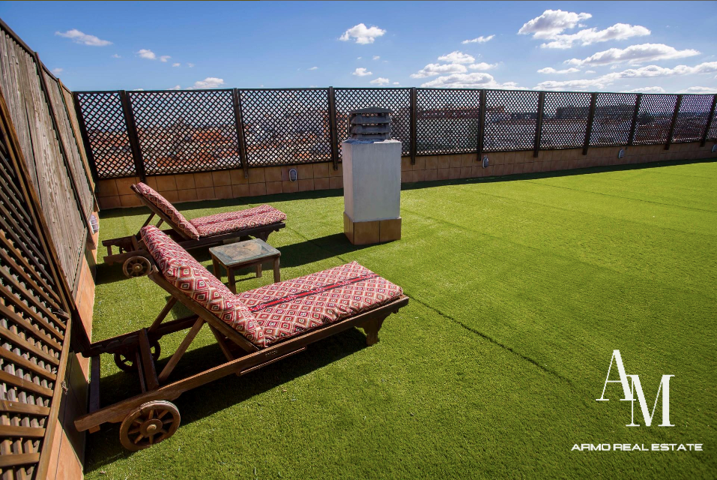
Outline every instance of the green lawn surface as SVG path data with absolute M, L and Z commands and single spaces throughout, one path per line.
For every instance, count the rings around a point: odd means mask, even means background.
M 385 320 L 378 345 L 366 347 L 363 331 L 353 329 L 313 345 L 305 352 L 242 377 L 231 376 L 185 394 L 175 401 L 183 421 L 175 436 L 147 450 L 129 453 L 119 444 L 119 425 L 109 424 L 87 438 L 86 475 L 88 479 L 251 478 L 337 479 L 342 478 L 714 478 L 717 474 L 717 202 L 717 162 L 671 163 L 411 185 L 401 192 L 402 240 L 368 247 L 352 246 L 342 234 L 343 197 L 340 190 L 178 205 L 188 219 L 268 203 L 287 213 L 287 228 L 271 235 L 268 242 L 281 250 L 282 279 L 290 279 L 355 260 L 402 287 L 411 300 L 409 306 Z M 149 326 L 168 298 L 166 293 L 147 278 L 124 279 L 120 266 L 98 265 L 93 337 L 95 341 Z M 658 404 L 652 427 L 630 428 L 630 402 L 620 402 L 622 390 L 618 383 L 608 387 L 609 402 L 598 402 L 614 349 L 620 349 L 627 373 L 639 376 L 651 411 L 662 374 L 671 374 L 670 395 L 671 428 L 659 427 L 662 404 Z M 110 356 L 102 356 L 102 405 L 106 405 L 140 391 L 136 377 L 116 368 Z M 172 377 L 209 368 L 224 359 L 207 328 L 200 333 Z M 704 452 L 572 452 L 573 444 L 702 443 Z M 102 240 L 136 233 L 149 212 L 144 208 L 101 212 Z M 248 271 L 238 277 L 237 288 L 244 291 L 272 282 L 269 270 L 260 280 Z M 163 365 L 185 335 L 181 332 L 161 339 Z M 212 264 L 206 249 L 193 252 L 206 267 Z M 181 306 L 170 314 L 178 319 L 188 313 Z M 636 422 L 644 423 L 636 405 Z

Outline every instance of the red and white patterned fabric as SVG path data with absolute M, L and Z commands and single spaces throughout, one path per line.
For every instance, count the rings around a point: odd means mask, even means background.
M 264 226 L 283 221 L 286 219 L 286 215 L 282 212 L 268 205 L 260 205 L 262 206 L 237 211 L 221 213 L 191 220 L 191 224 L 195 227 L 201 237 L 219 235 L 235 231 Z
M 198 262 L 185 250 L 155 226 L 149 225 L 142 228 L 140 232 L 148 250 L 166 279 L 188 296 L 204 307 L 218 318 L 226 323 L 236 330 L 250 341 L 258 345 L 263 345 L 262 329 L 251 312 L 225 285 Z
M 140 230 L 143 240 L 165 278 L 184 293 L 241 334 L 259 348 L 264 348 L 275 343 L 353 316 L 391 302 L 403 294 L 401 288 L 355 262 L 295 279 L 277 283 L 235 295 L 231 291 L 174 241 L 156 227 L 149 225 Z
M 168 201 L 160 194 L 146 184 L 140 182 L 134 185 L 136 191 L 153 204 L 171 219 L 174 224 L 184 233 L 191 238 L 195 240 L 199 239 L 200 234 L 194 226 Z
M 277 283 L 238 294 L 237 297 L 254 313 L 257 323 L 262 329 L 263 347 L 291 337 L 347 318 L 388 303 L 400 297 L 404 293 L 400 287 L 380 277 L 356 262 L 344 265 L 295 279 Z

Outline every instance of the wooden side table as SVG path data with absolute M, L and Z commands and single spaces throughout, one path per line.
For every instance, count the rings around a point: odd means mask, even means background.
M 280 282 L 280 259 L 281 253 L 276 249 L 259 238 L 235 243 L 213 247 L 209 249 L 213 262 L 214 275 L 220 278 L 220 268 L 224 267 L 227 272 L 229 287 L 232 292 L 236 294 L 236 286 L 234 272 L 241 268 L 255 266 L 257 279 L 262 277 L 262 264 L 272 260 L 273 264 L 274 282 Z

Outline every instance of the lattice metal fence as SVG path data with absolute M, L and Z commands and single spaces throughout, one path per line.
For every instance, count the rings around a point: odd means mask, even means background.
M 196 90 L 186 91 L 144 92 L 140 91 L 128 92 L 137 132 L 141 152 L 147 174 L 165 174 L 221 170 L 241 167 L 241 160 L 239 150 L 231 90 Z
M 513 151 L 530 150 L 534 148 L 538 111 L 539 92 L 520 91 L 488 90 L 486 94 L 486 103 L 484 137 L 484 151 L 490 152 L 503 151 Z
M 348 137 L 348 113 L 356 109 L 377 106 L 392 109 L 392 137 L 402 141 L 402 155 L 409 155 L 411 142 L 410 133 L 411 109 L 410 89 L 379 88 L 371 89 L 352 89 L 336 88 L 335 92 L 336 98 L 336 118 L 339 144 Z
M 480 119 L 480 90 L 419 89 L 417 93 L 417 135 L 416 139 L 418 155 L 452 154 L 457 153 L 468 153 L 476 151 Z
M 85 92 L 76 95 L 81 110 L 87 138 L 90 145 L 98 178 L 112 178 L 132 176 L 137 174 L 130 144 L 127 125 L 124 116 L 119 92 Z
M 711 122 L 711 126 L 709 131 L 707 137 L 710 140 L 717 140 L 717 111 L 716 109 Z
M 595 112 L 592 126 L 590 142 L 590 146 L 619 146 L 628 144 L 637 98 L 637 94 L 603 93 L 597 95 Z
M 676 117 L 672 141 L 676 143 L 681 143 L 697 141 L 701 140 L 705 131 L 713 99 L 713 96 L 701 95 L 688 96 L 683 96 L 677 118 Z
M 637 145 L 656 144 L 665 143 L 668 136 L 677 99 L 677 95 L 644 94 L 642 98 L 639 111 L 633 143 Z
M 541 149 L 551 149 L 578 148 L 584 145 L 592 94 L 583 93 L 547 92 L 545 96 L 544 115 L 540 145 Z
M 540 130 L 539 150 L 701 141 L 705 136 L 714 95 L 683 95 L 679 111 L 674 115 L 678 95 L 617 93 L 594 94 L 586 93 L 452 89 L 364 88 L 310 89 L 253 89 L 139 92 L 82 92 L 77 94 L 87 141 L 91 147 L 98 179 L 104 178 L 288 165 L 340 160 L 340 144 L 347 136 L 347 117 L 351 110 L 375 105 L 392 109 L 392 136 L 401 140 L 403 156 L 457 154 L 487 152 L 532 150 L 536 148 L 536 132 Z M 706 139 L 717 139 L 717 121 L 713 121 Z M 538 112 L 541 95 L 544 100 L 542 112 Z M 673 138 L 667 139 L 674 122 Z M 486 106 L 480 105 L 484 93 Z M 332 134 L 338 145 L 332 145 Z M 639 111 L 635 111 L 640 97 Z
M 290 89 L 274 90 L 240 90 L 244 134 L 250 167 L 309 163 L 331 161 L 330 121 L 327 89 Z

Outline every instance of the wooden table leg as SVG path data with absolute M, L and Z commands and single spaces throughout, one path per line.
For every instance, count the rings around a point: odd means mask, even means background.
M 260 262 L 256 267 L 256 276 L 257 278 L 261 278 L 262 276 L 262 265 Z
M 280 258 L 278 257 L 274 259 L 273 263 L 274 279 L 274 283 L 277 283 L 281 281 L 280 278 Z
M 236 294 L 236 286 L 234 274 L 234 270 L 232 268 L 228 267 L 227 266 L 228 285 L 229 289 L 235 294 Z
M 220 273 L 220 267 L 219 263 L 217 259 L 213 258 L 213 264 L 214 276 L 218 278 L 219 279 L 221 279 Z

